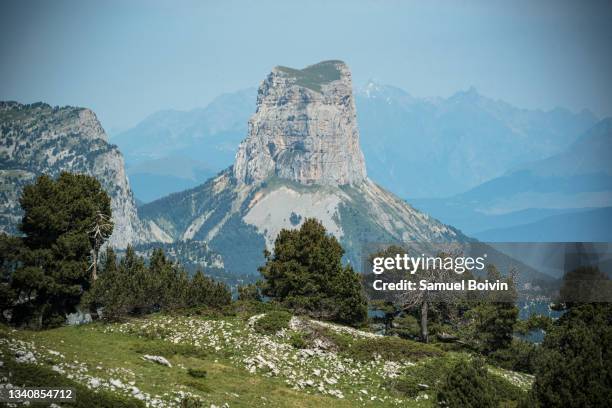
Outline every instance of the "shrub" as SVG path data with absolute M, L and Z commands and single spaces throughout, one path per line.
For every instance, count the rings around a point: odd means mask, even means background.
M 206 370 L 198 369 L 194 369 L 190 368 L 188 369 L 188 373 L 191 377 L 198 378 L 204 378 L 208 375 L 207 374 Z
M 255 323 L 254 327 L 257 332 L 263 334 L 273 334 L 284 328 L 288 328 L 288 326 L 292 316 L 290 313 L 283 311 L 273 311 L 266 314 L 262 317 L 258 319 Z
M 257 284 L 253 283 L 254 284 L 239 285 L 237 289 L 238 293 L 238 300 L 245 301 L 251 301 L 262 302 L 262 297 L 259 288 Z
M 486 368 L 482 360 L 466 361 L 461 359 L 448 374 L 439 389 L 437 395 L 438 402 L 440 406 L 452 408 L 474 407 L 485 408 L 492 408 L 497 406 L 498 402 L 494 395 L 493 388 Z
M 273 302 L 262 302 L 250 300 L 238 300 L 233 303 L 233 308 L 236 314 L 238 314 L 248 318 L 254 315 L 265 313 L 268 313 L 272 311 L 279 310 L 280 308 L 277 303 Z
M 393 324 L 391 329 L 389 329 L 387 334 L 393 335 L 397 335 L 402 338 L 407 339 L 418 339 L 420 335 L 420 328 L 419 323 L 415 317 L 409 314 L 405 314 L 405 315 L 398 317 L 393 320 Z
M 295 348 L 299 349 L 303 349 L 307 347 L 307 343 L 305 339 L 303 334 L 299 332 L 292 332 L 289 340 L 291 345 Z
M 534 364 L 538 349 L 536 345 L 523 340 L 514 339 L 509 348 L 498 350 L 490 355 L 490 360 L 500 367 L 510 370 L 530 373 L 534 373 Z
M 489 375 L 489 380 L 495 396 L 501 406 L 515 406 L 526 398 L 528 393 L 524 391 L 520 388 L 501 377 L 496 375 Z
M 395 361 L 412 360 L 428 357 L 438 356 L 444 353 L 434 346 L 403 339 L 396 337 L 379 337 L 381 338 L 356 339 L 349 349 L 352 356 L 359 360 L 369 360 L 373 359 L 375 355 L 380 355 L 383 359 Z
M 420 391 L 429 390 L 435 390 L 439 388 L 440 383 L 454 366 L 454 360 L 444 357 L 434 358 L 425 360 L 417 365 L 410 367 L 399 377 L 388 382 L 386 386 L 410 397 L 415 397 Z
M 612 398 L 612 325 L 609 320 L 612 315 L 612 305 L 604 303 L 573 306 L 561 317 L 556 321 L 551 330 L 546 335 L 535 360 L 535 381 L 532 389 L 534 398 L 540 407 L 608 407 Z
M 207 406 L 199 399 L 194 397 L 188 396 L 186 396 L 181 399 L 180 404 L 180 408 L 203 408 Z

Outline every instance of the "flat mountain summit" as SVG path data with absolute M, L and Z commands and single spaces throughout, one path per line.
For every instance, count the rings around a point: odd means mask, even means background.
M 367 178 L 363 153 L 360 148 L 350 69 L 342 61 L 327 61 L 298 70 L 282 67 L 275 67 L 259 87 L 255 111 L 248 123 L 248 134 L 239 147 L 234 165 L 196 188 L 159 199 L 140 208 L 139 213 L 151 226 L 176 240 L 204 240 L 215 251 L 221 254 L 228 272 L 243 273 L 256 273 L 256 268 L 263 263 L 262 251 L 266 246 L 270 249 L 280 229 L 299 227 L 305 218 L 318 218 L 331 233 L 337 237 L 347 252 L 348 261 L 359 264 L 363 247 L 369 243 L 444 242 L 468 239 L 458 231 L 416 210 L 394 195 Z
M 234 166 L 234 175 L 239 183 L 255 184 L 271 176 L 275 176 L 307 185 L 317 184 L 328 185 L 358 184 L 366 178 L 365 160 L 359 146 L 359 132 L 357 127 L 355 103 L 353 98 L 351 75 L 347 65 L 339 61 L 327 61 L 298 70 L 277 66 L 261 84 L 258 92 L 256 112 L 249 121 L 249 134 L 239 147 Z

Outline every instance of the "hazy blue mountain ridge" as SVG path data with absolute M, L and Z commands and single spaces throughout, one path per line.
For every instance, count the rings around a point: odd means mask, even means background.
M 567 239 L 572 237 L 572 231 L 568 226 L 563 233 L 555 234 L 551 231 L 538 233 L 537 229 L 549 224 L 539 224 L 507 232 L 507 238 L 501 230 L 525 224 L 531 224 L 551 217 L 558 222 L 565 220 L 570 225 L 575 225 L 575 237 L 588 238 L 589 226 L 594 226 L 590 240 L 600 240 L 599 227 L 612 227 L 611 222 L 602 218 L 598 224 L 593 222 L 595 215 L 605 213 L 595 212 L 587 214 L 588 210 L 612 206 L 612 162 L 609 158 L 612 151 L 612 118 L 606 118 L 588 130 L 563 151 L 548 158 L 523 164 L 502 175 L 465 192 L 445 199 L 410 199 L 412 203 L 418 208 L 477 237 L 503 239 L 533 240 L 543 234 L 550 238 Z M 585 221 L 582 227 L 575 222 L 579 219 Z M 581 212 L 580 217 L 572 213 Z
M 371 82 L 355 91 L 358 124 L 368 172 L 377 183 L 403 197 L 446 197 L 466 191 L 523 163 L 548 157 L 564 149 L 598 120 L 589 110 L 575 113 L 559 108 L 548 111 L 519 109 L 506 103 L 482 96 L 473 88 L 459 92 L 448 98 L 418 98 L 396 87 Z M 125 155 L 128 166 L 142 161 L 172 156 L 188 157 L 198 161 L 215 173 L 232 164 L 238 144 L 247 134 L 247 124 L 257 94 L 254 88 L 220 96 L 205 108 L 187 112 L 173 111 L 162 111 L 152 115 L 134 128 L 114 137 L 112 141 L 117 144 Z M 136 182 L 135 195 L 146 202 L 145 196 L 159 198 L 159 191 L 147 191 L 146 185 L 156 181 L 152 174 L 142 188 Z M 171 170 L 160 173 L 162 185 Z M 184 180 L 179 180 L 178 184 L 193 186 Z M 179 190 L 166 189 L 167 194 Z

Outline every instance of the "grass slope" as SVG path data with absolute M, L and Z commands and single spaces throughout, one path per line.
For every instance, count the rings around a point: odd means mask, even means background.
M 212 406 L 250 407 L 255 404 L 272 407 L 369 406 L 393 406 L 426 407 L 433 405 L 436 383 L 443 376 L 441 370 L 464 354 L 445 352 L 434 346 L 393 338 L 385 338 L 351 328 L 292 317 L 287 327 L 273 334 L 262 334 L 256 330 L 257 321 L 265 315 L 243 316 L 226 316 L 213 318 L 156 315 L 119 324 L 105 325 L 97 323 L 75 327 L 66 327 L 40 332 L 0 329 L 0 377 L 14 385 L 33 384 L 41 378 L 52 378 L 45 382 L 77 386 L 77 398 L 94 402 L 92 406 Z M 530 377 L 497 369 L 495 373 L 500 380 L 520 394 L 530 384 Z M 170 360 L 170 367 L 144 360 L 143 354 L 160 355 Z

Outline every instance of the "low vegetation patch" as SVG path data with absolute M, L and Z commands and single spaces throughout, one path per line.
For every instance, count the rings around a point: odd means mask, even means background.
M 395 337 L 381 337 L 372 339 L 356 339 L 350 347 L 349 351 L 356 359 L 366 361 L 371 360 L 377 355 L 386 360 L 394 361 L 417 360 L 427 357 L 433 357 L 442 355 L 443 353 L 440 349 L 432 345 L 420 343 Z
M 409 397 L 416 397 L 420 392 L 430 390 L 436 390 L 441 382 L 453 367 L 455 363 L 455 359 L 444 356 L 425 360 L 413 366 L 408 368 L 398 377 L 389 381 L 387 387 Z
M 266 314 L 255 322 L 254 327 L 257 332 L 261 334 L 273 334 L 283 329 L 288 328 L 292 316 L 290 313 L 283 311 L 273 311 Z
M 192 388 L 201 392 L 207 393 L 211 392 L 211 388 L 207 385 L 202 382 L 196 381 L 187 381 L 182 384 L 188 387 Z M 200 401 L 198 405 L 192 405 L 190 406 L 197 407 L 202 407 L 204 406 Z M 197 404 L 199 402 L 195 400 L 194 399 L 193 404 Z
M 199 347 L 187 344 L 173 344 L 168 342 L 158 341 L 146 341 L 133 347 L 134 351 L 140 354 L 157 355 L 170 358 L 176 355 L 180 355 L 190 357 L 203 358 L 207 355 L 206 351 Z
M 200 369 L 194 369 L 190 368 L 189 370 L 188 368 L 188 373 L 191 377 L 198 378 L 204 378 L 208 375 L 207 374 L 206 370 Z
M 48 368 L 28 363 L 15 363 L 8 358 L 0 368 L 0 372 L 4 376 L 9 377 L 13 386 L 25 387 L 74 388 L 77 397 L 75 401 L 69 402 L 62 402 L 62 407 L 68 407 L 89 408 L 93 407 L 106 408 L 144 408 L 145 404 L 137 399 L 129 398 L 103 390 L 93 391 L 81 384 L 65 377 L 54 371 Z

